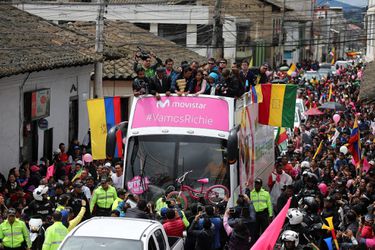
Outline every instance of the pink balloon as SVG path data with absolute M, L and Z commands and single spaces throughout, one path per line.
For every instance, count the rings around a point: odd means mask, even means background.
M 92 155 L 88 153 L 83 156 L 83 160 L 84 162 L 89 163 L 93 161 Z
M 328 192 L 328 188 L 326 184 L 324 183 L 320 183 L 318 186 L 319 189 L 321 193 L 325 198 Z
M 333 119 L 336 125 L 337 125 L 341 118 L 342 117 L 338 114 L 334 114 L 336 115 L 333 115 Z

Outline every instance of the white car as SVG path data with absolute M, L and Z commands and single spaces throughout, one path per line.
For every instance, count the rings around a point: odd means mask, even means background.
M 121 250 L 125 249 L 138 250 L 183 250 L 184 248 L 182 239 L 177 237 L 167 237 L 163 227 L 158 221 L 129 218 L 101 217 L 95 217 L 80 224 L 67 235 L 60 246 L 59 250 L 95 250 L 100 249 Z

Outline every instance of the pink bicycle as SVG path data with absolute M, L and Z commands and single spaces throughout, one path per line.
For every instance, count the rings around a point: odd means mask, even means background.
M 181 187 L 179 191 L 173 191 L 168 194 L 166 198 L 172 198 L 181 202 L 182 208 L 186 210 L 188 207 L 188 200 L 184 192 L 185 192 L 189 195 L 192 200 L 201 201 L 204 197 L 204 201 L 208 201 L 208 203 L 213 204 L 218 204 L 222 203 L 225 199 L 225 197 L 229 197 L 229 190 L 223 185 L 214 185 L 206 189 L 205 190 L 204 185 L 209 183 L 209 178 L 198 179 L 197 182 L 201 184 L 201 188 L 198 190 L 184 184 L 185 179 L 188 174 L 192 173 L 192 171 L 185 172 L 181 177 L 176 179 L 177 184 Z

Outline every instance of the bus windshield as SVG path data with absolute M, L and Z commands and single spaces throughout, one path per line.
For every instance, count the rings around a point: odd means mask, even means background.
M 162 195 L 167 187 L 176 185 L 175 180 L 185 172 L 192 170 L 193 172 L 186 177 L 185 184 L 195 188 L 201 187 L 195 180 L 202 178 L 209 178 L 209 182 L 206 187 L 216 184 L 221 184 L 229 186 L 229 177 L 228 166 L 226 163 L 226 140 L 217 138 L 182 135 L 147 135 L 129 138 L 126 165 L 126 174 L 125 178 L 126 184 L 136 176 L 142 177 L 142 181 L 146 176 L 149 182 L 147 193 L 143 194 L 149 199 L 156 200 Z

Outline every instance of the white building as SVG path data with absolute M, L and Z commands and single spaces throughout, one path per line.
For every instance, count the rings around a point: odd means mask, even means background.
M 366 61 L 373 61 L 375 58 L 375 0 L 369 0 L 368 3 L 368 9 L 366 15 L 366 19 L 367 39 Z
M 19 163 L 25 160 L 36 162 L 42 157 L 52 158 L 52 153 L 61 142 L 68 145 L 70 140 L 74 138 L 82 140 L 88 130 L 88 122 L 86 104 L 89 92 L 90 75 L 93 70 L 93 63 L 100 59 L 88 48 L 84 48 L 73 45 L 72 41 L 88 45 L 89 40 L 74 33 L 67 31 L 11 6 L 0 5 L 0 33 L 0 44 L 2 48 L 0 54 L 0 172 L 5 175 L 10 168 L 18 167 Z

